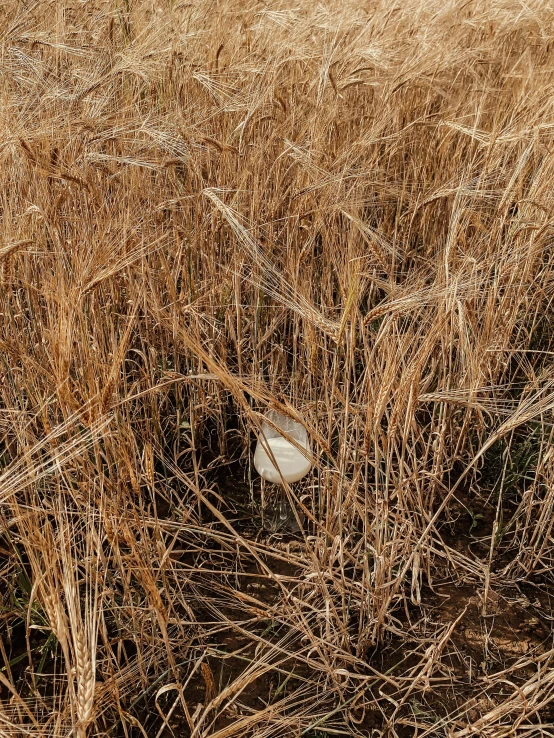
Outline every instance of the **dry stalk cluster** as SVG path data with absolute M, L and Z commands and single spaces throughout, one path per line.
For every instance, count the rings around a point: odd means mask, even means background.
M 24 3 L 4 0 L 0 6 L 0 730 L 1 736 L 187 736 L 205 738 L 350 735 L 402 737 L 554 736 L 554 653 L 548 613 L 554 551 L 554 492 L 552 342 L 554 175 L 554 7 L 544 0 L 262 1 L 97 0 Z M 314 474 L 286 493 L 305 525 L 296 536 L 269 533 L 258 526 L 260 489 L 250 465 L 252 441 L 269 406 L 288 412 L 306 424 L 316 461 Z

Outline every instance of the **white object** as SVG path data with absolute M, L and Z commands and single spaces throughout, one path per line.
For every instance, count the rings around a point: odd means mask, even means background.
M 310 470 L 312 465 L 310 460 L 297 448 L 279 432 L 278 428 L 283 431 L 293 439 L 309 456 L 310 450 L 309 442 L 306 431 L 301 424 L 274 410 L 270 410 L 265 416 L 272 421 L 278 429 L 272 428 L 266 421 L 262 425 L 262 435 L 274 458 L 278 468 L 274 464 L 262 443 L 258 441 L 254 456 L 254 465 L 259 474 L 270 483 L 282 484 L 282 477 L 288 484 L 301 480 Z

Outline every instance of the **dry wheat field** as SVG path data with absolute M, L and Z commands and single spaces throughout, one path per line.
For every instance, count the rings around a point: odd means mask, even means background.
M 0 18 L 0 737 L 325 738 L 332 736 L 378 738 L 535 738 L 554 735 L 554 440 L 554 3 L 546 0 L 2 0 Z M 283 489 L 296 525 L 279 529 L 266 515 L 271 491 L 253 469 L 252 454 L 264 414 L 272 407 L 301 422 L 310 437 L 314 468 L 302 481 Z

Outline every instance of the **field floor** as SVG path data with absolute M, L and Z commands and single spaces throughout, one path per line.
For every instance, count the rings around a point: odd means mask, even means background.
M 393 714 L 398 736 L 413 736 L 414 728 L 427 730 L 429 735 L 439 734 L 451 721 L 463 728 L 478 720 L 481 714 L 497 710 L 511 690 L 515 685 L 522 687 L 535 675 L 537 662 L 550 655 L 554 641 L 553 588 L 533 581 L 504 585 L 498 576 L 487 592 L 477 577 L 443 577 L 421 590 L 418 607 L 409 603 L 405 611 L 396 613 L 399 632 L 377 646 L 368 647 L 364 655 L 367 665 L 357 673 L 368 678 L 368 692 L 374 700 L 353 714 L 356 730 L 364 735 L 387 730 L 387 720 Z M 236 571 L 236 606 L 221 608 L 229 627 L 217 638 L 208 660 L 212 677 L 221 687 L 239 678 L 247 660 L 256 661 L 253 633 L 278 647 L 283 631 L 279 615 L 281 603 L 302 586 L 303 563 L 310 558 L 309 548 L 298 534 L 276 531 L 271 517 L 265 521 L 258 501 L 252 501 L 248 487 L 238 476 L 235 480 L 224 479 L 216 488 L 229 504 L 229 520 L 249 545 L 259 544 L 267 571 L 261 572 L 256 562 L 239 556 L 221 569 Z M 239 713 L 245 715 L 263 711 L 276 692 L 284 694 L 312 680 L 315 691 L 319 681 L 289 646 L 291 658 L 282 660 L 285 676 L 273 670 L 262 676 L 240 698 Z M 486 561 L 492 521 L 484 506 L 479 513 L 479 534 L 469 530 L 474 521 L 467 511 L 453 524 L 446 526 L 445 536 L 456 551 Z M 192 682 L 189 694 L 202 703 L 212 681 L 204 674 Z M 332 715 L 305 733 L 309 735 L 324 734 L 328 722 L 341 732 L 341 720 Z M 237 714 L 222 712 L 214 722 L 214 729 L 232 726 Z M 421 658 L 430 654 L 440 662 L 435 668 L 421 670 Z M 170 724 L 177 733 L 184 717 L 179 710 Z M 551 707 L 542 713 L 542 719 L 554 719 Z M 186 567 L 192 559 L 180 553 L 179 560 Z M 400 685 L 404 680 L 410 685 L 407 696 Z M 388 679 L 370 679 L 375 672 L 385 675 Z M 501 675 L 504 679 L 492 688 L 495 675 Z M 196 561 L 201 571 L 208 562 Z
M 346 734 L 354 722 L 356 735 L 387 735 L 387 720 L 393 718 L 397 736 L 413 736 L 414 729 L 438 736 L 453 724 L 462 729 L 500 708 L 515 687 L 521 691 L 535 678 L 538 664 L 550 657 L 554 642 L 553 589 L 543 582 L 525 581 L 504 585 L 499 576 L 487 592 L 477 577 L 443 577 L 421 589 L 418 606 L 410 603 L 395 616 L 396 631 L 378 645 L 368 646 L 354 673 L 365 684 L 357 699 L 340 700 L 336 708 L 314 716 L 304 735 Z M 181 700 L 159 698 L 155 714 L 148 707 L 148 688 L 133 700 L 136 713 L 148 734 L 187 736 L 191 731 L 191 713 L 223 693 L 227 700 L 211 715 L 210 730 L 220 735 L 234 735 L 237 724 L 267 712 L 268 705 L 311 687 L 316 695 L 321 688 L 321 667 L 306 662 L 301 643 L 291 636 L 282 605 L 302 589 L 307 560 L 311 558 L 310 544 L 298 533 L 275 530 L 270 502 L 265 516 L 237 468 L 234 475 L 216 480 L 215 489 L 226 501 L 222 508 L 227 523 L 210 525 L 211 537 L 229 540 L 229 524 L 245 545 L 233 552 L 225 545 L 192 551 L 173 548 L 169 554 L 176 577 L 192 582 L 197 595 L 186 600 L 198 623 L 214 633 L 206 642 L 201 668 L 187 678 L 185 710 Z M 456 551 L 485 561 L 488 556 L 487 544 L 490 540 L 485 511 L 478 535 L 471 532 L 472 518 L 466 511 L 444 534 Z M 12 673 L 22 695 L 34 693 L 26 676 L 29 650 L 23 627 L 11 636 Z M 174 531 L 179 516 L 167 501 L 158 499 L 156 523 L 162 530 Z M 273 656 L 271 667 L 250 675 L 243 692 L 245 672 L 258 662 L 260 644 Z M 56 656 L 45 649 L 49 638 L 40 632 L 30 639 L 32 653 L 48 653 L 47 663 Z M 49 674 L 36 677 L 37 689 L 49 691 Z M 554 720 L 552 706 L 541 712 L 541 720 Z M 294 703 L 283 711 L 295 723 Z M 125 735 L 122 724 L 109 734 Z M 132 639 L 125 646 L 136 654 Z

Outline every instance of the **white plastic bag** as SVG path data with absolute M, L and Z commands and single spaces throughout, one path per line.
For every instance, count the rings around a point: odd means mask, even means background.
M 271 450 L 279 471 L 277 469 L 263 445 L 259 440 L 256 447 L 254 457 L 254 465 L 259 474 L 267 481 L 276 484 L 282 484 L 281 476 L 289 484 L 300 480 L 310 471 L 312 464 L 308 457 L 310 453 L 310 446 L 306 431 L 300 423 L 274 410 L 269 410 L 266 414 L 266 418 L 272 422 L 279 430 L 272 427 L 265 421 L 262 425 L 262 434 L 267 445 Z M 279 432 L 280 429 L 296 441 L 300 447 L 306 450 L 306 456 Z

